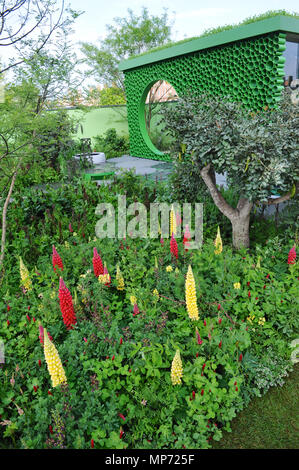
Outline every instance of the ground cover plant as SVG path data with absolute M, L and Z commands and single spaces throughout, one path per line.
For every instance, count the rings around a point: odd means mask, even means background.
M 282 385 L 294 366 L 290 358 L 294 349 L 290 344 L 298 337 L 298 268 L 296 248 L 298 242 L 295 232 L 271 239 L 263 246 L 257 245 L 250 250 L 234 251 L 214 222 L 201 249 L 188 251 L 188 237 L 173 239 L 98 239 L 94 237 L 95 216 L 94 209 L 99 201 L 108 200 L 115 203 L 118 193 L 126 193 L 129 203 L 139 197 L 147 204 L 165 195 L 165 185 L 140 179 L 128 173 L 109 187 L 98 188 L 91 183 L 79 183 L 46 193 L 28 190 L 19 197 L 17 192 L 10 211 L 7 249 L 0 289 L 0 337 L 5 347 L 5 362 L 0 368 L 1 384 L 1 448 L 166 448 L 209 448 L 230 428 L 232 419 L 256 397 L 260 397 L 272 387 Z

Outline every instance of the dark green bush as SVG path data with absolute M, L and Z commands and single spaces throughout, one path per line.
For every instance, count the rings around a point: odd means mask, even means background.
M 129 138 L 127 135 L 119 136 L 115 128 L 111 128 L 106 131 L 103 135 L 99 135 L 94 138 L 95 142 L 95 150 L 99 152 L 104 152 L 106 157 L 106 158 L 110 158 L 119 157 L 125 154 L 128 154 L 129 150 Z

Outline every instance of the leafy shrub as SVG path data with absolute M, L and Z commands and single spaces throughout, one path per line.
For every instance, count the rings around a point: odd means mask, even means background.
M 127 135 L 121 136 L 117 135 L 117 132 L 115 128 L 111 128 L 106 131 L 102 136 L 100 135 L 94 137 L 95 143 L 95 147 L 96 151 L 105 153 L 106 158 L 112 158 L 119 157 L 125 154 L 128 154 L 129 150 L 129 138 Z
M 222 254 L 215 256 L 213 240 L 206 239 L 202 249 L 186 252 L 178 238 L 179 258 L 172 259 L 167 239 L 163 245 L 156 239 L 96 240 L 92 232 L 96 222 L 93 209 L 99 200 L 116 202 L 118 192 L 128 190 L 128 200 L 132 202 L 138 193 L 140 179 L 126 174 L 122 179 L 109 188 L 79 182 L 72 188 L 66 186 L 55 192 L 45 193 L 28 191 L 25 198 L 18 199 L 10 217 L 10 223 L 20 215 L 22 225 L 32 221 L 28 230 L 29 240 L 18 228 L 10 237 L 5 276 L 0 286 L 0 335 L 5 345 L 6 363 L 0 371 L 1 389 L 1 447 L 26 448 L 90 448 L 92 438 L 96 448 L 209 448 L 212 440 L 220 440 L 223 430 L 229 430 L 231 420 L 251 398 L 273 385 L 281 384 L 284 376 L 291 369 L 289 344 L 298 334 L 298 263 L 290 267 L 287 263 L 288 252 L 293 244 L 292 239 L 285 243 L 278 238 L 269 241 L 265 247 L 257 246 L 251 251 L 234 252 L 225 243 Z M 67 386 L 52 387 L 39 338 L 38 322 L 48 330 L 59 353 L 68 381 Z M 51 256 L 53 243 L 63 261 L 64 268 L 61 274 L 72 296 L 77 319 L 75 327 L 68 331 L 63 323 L 58 298 L 59 272 L 52 271 Z M 193 322 L 188 317 L 185 301 L 185 276 L 190 263 L 194 273 L 200 320 Z M 95 246 L 112 277 L 110 286 L 101 285 L 93 272 L 92 255 Z M 173 386 L 171 382 L 171 364 L 177 348 L 181 354 L 183 369 L 182 385 Z M 20 288 L 19 255 L 24 256 L 34 290 L 26 292 Z M 119 263 L 124 280 L 125 290 L 117 289 L 116 268 Z M 133 308 L 131 296 L 135 296 L 139 314 Z M 124 180 L 129 183 L 127 187 L 120 187 Z M 149 201 L 156 196 L 149 192 Z M 240 282 L 239 290 L 233 285 Z M 196 336 L 196 326 L 201 340 Z

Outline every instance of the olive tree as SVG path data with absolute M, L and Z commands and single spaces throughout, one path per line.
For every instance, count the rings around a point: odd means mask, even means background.
M 250 214 L 254 204 L 261 203 L 268 205 L 281 203 L 293 197 L 299 190 L 299 127 L 298 102 L 291 100 L 289 94 L 283 93 L 280 103 L 273 110 L 267 107 L 257 112 L 252 112 L 240 103 L 230 101 L 229 97 L 222 98 L 213 96 L 188 94 L 178 100 L 175 106 L 163 109 L 163 118 L 166 123 L 166 131 L 174 138 L 176 143 L 172 151 L 174 157 L 181 153 L 183 159 L 190 160 L 195 164 L 216 206 L 231 221 L 233 245 L 237 250 L 243 247 L 249 247 L 250 241 L 249 228 Z M 216 184 L 215 173 L 226 174 L 228 185 L 233 188 L 239 198 L 235 208 L 224 199 Z M 280 197 L 272 198 L 273 190 L 279 191 Z

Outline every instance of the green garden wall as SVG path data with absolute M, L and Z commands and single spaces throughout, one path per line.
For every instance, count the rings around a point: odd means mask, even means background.
M 92 138 L 98 135 L 102 135 L 108 128 L 115 128 L 118 134 L 122 135 L 124 134 L 128 135 L 128 122 L 126 116 L 126 106 L 114 106 L 110 107 L 106 107 L 92 108 L 87 111 L 83 111 L 76 109 L 70 109 L 69 111 L 70 115 L 80 119 L 80 124 L 82 124 L 83 134 L 81 131 L 81 126 L 79 126 L 76 134 L 76 138 Z
M 276 105 L 280 98 L 283 87 L 284 67 L 285 59 L 283 55 L 286 45 L 287 32 L 299 33 L 299 21 L 292 18 L 276 17 L 199 39 L 127 60 L 119 65 L 120 70 L 124 71 L 127 102 L 129 133 L 130 137 L 130 152 L 131 156 L 163 160 L 170 160 L 169 156 L 156 148 L 151 141 L 146 130 L 144 116 L 145 99 L 152 85 L 159 80 L 165 80 L 173 86 L 179 96 L 190 91 L 195 94 L 207 92 L 217 95 L 229 95 L 236 101 L 242 101 L 250 110 L 258 110 L 266 106 L 271 107 Z

